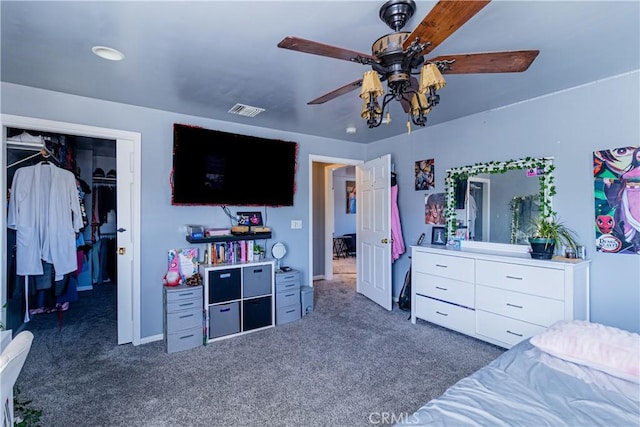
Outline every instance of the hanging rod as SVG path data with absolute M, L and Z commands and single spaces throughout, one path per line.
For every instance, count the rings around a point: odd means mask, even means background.
M 57 163 L 55 157 L 51 151 L 47 148 L 41 136 L 40 142 L 24 141 L 20 141 L 8 139 L 6 140 L 7 148 L 12 149 L 30 151 L 39 151 L 36 153 L 23 159 L 17 161 L 7 166 L 7 169 L 36 157 L 41 156 L 45 158 L 50 158 Z

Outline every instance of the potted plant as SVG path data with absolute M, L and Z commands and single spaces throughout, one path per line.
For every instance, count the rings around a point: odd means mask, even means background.
M 554 215 L 550 217 L 541 217 L 533 221 L 534 230 L 533 235 L 528 239 L 531 246 L 531 257 L 537 259 L 551 259 L 555 251 L 555 247 L 565 246 L 570 249 L 575 253 L 578 246 L 578 239 L 575 232 L 569 228 Z
M 264 247 L 258 244 L 254 244 L 253 248 L 254 258 L 254 259 L 259 260 L 260 260 L 264 259 L 265 255 L 265 251 Z

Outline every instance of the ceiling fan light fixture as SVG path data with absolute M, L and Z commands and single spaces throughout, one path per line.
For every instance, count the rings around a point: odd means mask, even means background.
M 426 95 L 421 93 L 414 93 L 411 102 L 411 114 L 414 116 L 418 116 L 421 114 L 428 114 L 431 110 L 431 106 L 428 101 Z
M 368 124 L 371 125 L 371 123 L 377 122 L 381 118 L 382 114 L 382 111 L 376 99 L 365 99 L 364 101 L 363 108 L 361 114 L 362 119 L 366 119 Z M 374 127 L 373 125 L 369 127 Z
M 419 92 L 423 94 L 428 92 L 430 87 L 435 90 L 439 90 L 446 86 L 446 82 L 436 64 L 432 63 L 428 63 L 422 67 L 420 75 L 420 81 Z
M 384 89 L 383 89 L 381 81 L 377 72 L 372 70 L 364 73 L 359 97 L 368 100 L 371 93 L 375 99 L 376 98 L 384 94 Z

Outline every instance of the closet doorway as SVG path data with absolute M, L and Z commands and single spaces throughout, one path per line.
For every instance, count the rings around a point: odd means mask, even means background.
M 115 147 L 115 169 L 117 176 L 115 180 L 117 191 L 115 229 L 118 254 L 115 258 L 117 265 L 117 307 L 113 308 L 117 310 L 118 344 L 132 343 L 136 345 L 141 343 L 140 330 L 140 208 L 140 149 L 141 135 L 138 133 L 23 117 L 18 116 L 2 115 L 2 148 L 0 152 L 0 163 L 4 167 L 8 166 L 7 159 L 7 128 L 26 129 L 36 134 L 40 132 L 74 136 L 87 142 L 93 139 L 110 140 Z M 0 301 L 6 301 L 7 258 L 3 257 L 0 261 L 2 277 Z M 6 216 L 2 215 L 0 222 L 3 248 L 7 246 L 6 225 Z M 6 192 L 7 181 L 3 179 L 2 190 Z M 110 171 L 104 171 L 106 180 L 106 174 Z

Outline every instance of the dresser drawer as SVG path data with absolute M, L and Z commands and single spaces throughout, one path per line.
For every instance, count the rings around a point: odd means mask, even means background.
M 297 304 L 281 307 L 277 308 L 276 313 L 276 323 L 279 325 L 283 324 L 300 319 L 301 317 L 301 309 L 299 301 Z
M 476 265 L 476 283 L 480 285 L 484 285 L 551 298 L 562 300 L 564 299 L 564 271 L 559 269 L 547 268 L 481 260 L 477 260 Z
M 536 325 L 518 320 L 513 319 L 495 314 L 478 310 L 476 311 L 477 321 L 476 331 L 482 340 L 482 336 L 507 344 L 507 349 L 523 340 L 546 330 L 546 328 Z
M 203 344 L 203 332 L 202 327 L 197 327 L 188 330 L 167 334 L 165 340 L 166 351 L 169 353 L 185 350 L 197 347 Z
M 461 281 L 474 282 L 474 259 L 468 258 L 428 253 L 417 251 L 416 250 L 412 264 L 417 272 L 425 273 Z
M 475 330 L 475 311 L 473 310 L 450 304 L 435 300 L 430 298 L 416 295 L 415 314 L 418 318 L 452 329 L 459 331 L 466 334 L 473 335 Z
M 166 299 L 168 303 L 180 301 L 193 299 L 197 298 L 197 299 L 201 298 L 202 294 L 202 286 L 195 286 L 197 287 L 185 288 L 182 287 L 174 289 L 165 288 L 166 292 Z
M 184 300 L 180 300 L 167 302 L 167 308 L 166 306 L 167 313 L 172 313 L 178 311 L 193 309 L 202 309 L 203 304 L 201 298 L 194 298 L 196 299 Z
M 559 320 L 564 319 L 564 303 L 561 301 L 501 289 L 482 286 L 477 286 L 476 293 L 476 309 L 482 310 L 547 327 Z
M 293 271 L 286 272 L 276 273 L 275 278 L 276 284 L 282 284 L 288 282 L 298 282 L 299 284 L 300 279 L 299 275 L 299 271 L 295 270 L 291 270 Z
M 175 332 L 197 327 L 201 328 L 203 321 L 202 308 L 200 307 L 196 309 L 167 313 L 167 333 Z
M 297 281 L 292 281 L 281 283 L 276 284 L 276 292 L 280 293 L 281 292 L 291 291 L 295 291 L 300 289 L 300 282 L 296 280 Z
M 278 308 L 291 305 L 300 304 L 300 292 L 298 287 L 294 290 L 290 291 L 278 292 L 276 295 L 276 307 Z
M 414 275 L 415 284 L 411 285 L 415 287 L 415 293 L 421 295 L 460 305 L 471 308 L 475 307 L 474 288 L 472 283 L 465 282 L 418 272 Z

